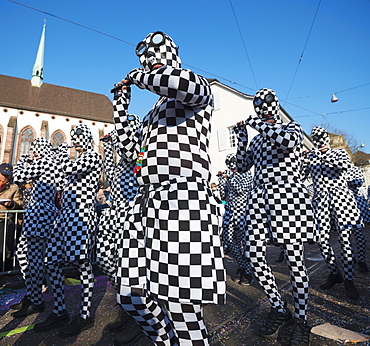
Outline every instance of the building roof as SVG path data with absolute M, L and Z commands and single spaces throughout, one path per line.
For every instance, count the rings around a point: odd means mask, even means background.
M 359 150 L 356 153 L 355 151 L 354 157 L 355 165 L 359 166 L 368 165 L 369 165 L 370 161 L 370 154 L 365 153 Z
M 113 123 L 113 108 L 110 99 L 105 95 L 55 85 L 44 83 L 39 87 L 33 87 L 30 80 L 13 77 L 0 74 L 0 106 L 59 115 L 109 123 Z

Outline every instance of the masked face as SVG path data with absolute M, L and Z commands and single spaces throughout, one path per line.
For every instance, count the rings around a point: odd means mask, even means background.
M 43 137 L 39 137 L 41 138 L 36 138 L 31 144 L 30 149 L 30 153 L 40 157 L 51 155 L 52 155 L 52 148 L 53 148 L 52 144 Z
M 315 146 L 319 148 L 325 146 L 329 146 L 330 142 L 330 138 L 328 132 L 323 128 L 319 126 L 315 127 L 314 127 L 311 132 L 311 137 L 313 142 Z
M 136 49 L 136 53 L 140 60 L 141 65 L 145 71 L 152 71 L 154 67 L 158 65 L 165 66 L 170 66 L 176 68 L 181 68 L 181 60 L 178 54 L 178 48 L 173 41 L 172 38 L 162 32 L 158 31 L 147 35 L 147 37 L 137 45 Z
M 235 154 L 228 154 L 225 159 L 225 162 L 228 168 L 233 171 L 234 170 L 236 169 L 236 158 Z
M 258 117 L 263 120 L 273 119 L 276 121 L 280 119 L 279 113 L 280 109 L 279 101 L 277 97 L 275 92 L 271 89 L 265 88 L 258 90 L 254 96 L 253 102 L 254 108 Z
M 71 137 L 71 141 L 73 145 L 78 146 L 85 150 L 92 149 L 92 144 L 93 138 L 90 130 L 88 126 L 83 124 L 81 124 L 72 129 L 70 133 Z

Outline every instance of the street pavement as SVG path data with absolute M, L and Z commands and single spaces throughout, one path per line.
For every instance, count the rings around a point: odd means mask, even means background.
M 114 290 L 99 270 L 95 268 L 96 277 L 92 308 L 92 315 L 95 321 L 94 327 L 82 332 L 77 336 L 59 338 L 58 331 L 62 328 L 42 333 L 37 333 L 31 329 L 35 323 L 43 321 L 52 310 L 52 295 L 47 290 L 44 294 L 46 309 L 41 313 L 22 318 L 14 319 L 11 315 L 10 305 L 16 303 L 23 297 L 25 290 L 18 275 L 1 277 L 0 292 L 0 345 L 36 346 L 34 345 L 53 346 L 78 345 L 85 346 L 97 345 L 102 346 L 114 345 L 114 337 L 118 334 L 110 333 L 106 325 L 115 319 L 119 309 L 116 303 Z M 225 262 L 227 273 L 227 305 L 208 305 L 204 307 L 204 316 L 209 333 L 210 346 L 275 345 L 288 346 L 291 327 L 284 329 L 276 340 L 268 340 L 258 336 L 258 330 L 270 310 L 270 305 L 256 281 L 249 286 L 242 286 L 232 280 L 238 267 L 233 259 L 226 255 Z M 344 284 L 338 284 L 328 291 L 320 290 L 319 285 L 325 281 L 328 274 L 327 267 L 322 259 L 317 245 L 306 245 L 305 250 L 306 263 L 310 279 L 310 302 L 308 316 L 308 321 L 313 327 L 326 323 L 370 336 L 370 274 L 360 273 L 356 264 L 354 281 L 361 297 L 357 300 L 351 300 L 345 296 Z M 285 263 L 276 263 L 280 248 L 273 246 L 268 246 L 267 260 L 271 265 L 281 293 L 289 308 L 293 311 L 288 269 Z M 81 288 L 73 278 L 65 285 L 67 309 L 72 318 L 79 313 Z M 343 343 L 311 333 L 311 346 L 325 346 L 343 345 Z M 330 236 L 339 261 L 340 261 L 340 249 L 335 232 Z M 132 346 L 143 346 L 152 345 L 149 340 L 144 335 Z M 128 334 L 139 330 L 132 320 L 124 331 Z M 370 245 L 370 228 L 366 227 L 365 234 Z M 357 346 L 370 345 L 370 340 L 366 342 L 358 342 Z M 370 268 L 370 249 L 367 253 L 367 262 Z

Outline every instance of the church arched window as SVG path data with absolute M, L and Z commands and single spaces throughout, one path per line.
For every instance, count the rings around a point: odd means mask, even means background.
M 31 143 L 35 138 L 35 133 L 31 127 L 29 126 L 28 126 L 21 131 L 19 135 L 19 144 L 18 157 L 19 157 L 24 154 L 30 154 L 29 150 L 30 148 Z
M 66 141 L 65 139 L 65 135 L 62 133 L 63 132 L 59 130 L 55 132 L 51 135 L 50 141 L 54 148 L 58 147 L 60 144 Z

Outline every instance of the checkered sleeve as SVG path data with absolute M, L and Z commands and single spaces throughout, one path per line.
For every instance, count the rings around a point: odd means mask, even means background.
M 118 93 L 115 94 L 113 102 L 114 119 L 115 127 L 120 145 L 122 151 L 128 159 L 135 160 L 140 150 L 142 138 L 141 135 L 141 123 L 136 120 L 136 117 L 130 117 L 127 110 L 128 106 L 127 99 L 127 93 Z M 133 120 L 130 118 L 134 118 Z
M 235 125 L 233 129 L 237 137 L 238 143 L 237 141 L 236 164 L 236 168 L 238 172 L 246 172 L 250 170 L 254 163 L 253 160 L 253 156 L 251 151 L 247 150 L 248 146 L 248 133 L 244 122 L 240 124 Z
M 71 160 L 66 152 L 61 153 L 59 157 L 60 166 L 63 172 L 68 175 L 74 175 L 85 174 L 93 171 L 102 166 L 101 156 L 92 150 L 88 150 L 83 152 L 77 159 L 75 162 Z
M 108 182 L 111 184 L 114 179 L 115 166 L 113 148 L 112 143 L 108 142 L 103 142 L 104 150 L 104 159 L 103 163 L 104 171 L 106 175 Z
M 28 165 L 26 164 L 29 157 L 28 155 L 22 155 L 18 161 L 15 167 L 14 172 L 14 182 L 21 183 L 27 182 L 29 180 L 38 178 L 49 166 L 48 158 L 44 157 L 37 159 L 32 160 Z
M 349 170 L 352 166 L 349 156 L 345 150 L 341 148 L 339 149 L 331 149 L 329 150 L 325 153 L 321 155 L 321 159 L 323 163 L 329 167 L 335 168 L 339 168 L 343 170 Z
M 221 200 L 226 200 L 226 195 L 225 186 L 227 178 L 222 175 L 224 174 L 219 174 L 217 175 L 218 179 L 218 187 L 220 195 Z
M 144 88 L 150 91 L 166 98 L 175 100 L 192 107 L 204 107 L 212 103 L 212 94 L 210 86 L 207 80 L 202 76 L 196 74 L 190 70 L 187 69 L 175 68 L 168 66 L 164 66 L 149 72 L 145 72 L 141 69 L 135 69 L 128 74 L 125 78 L 139 87 Z
M 29 155 L 22 155 L 18 160 L 15 166 L 14 165 L 13 175 L 13 179 L 15 183 L 22 183 L 26 182 L 31 179 L 28 170 L 26 170 L 26 163 L 29 158 Z
M 350 188 L 357 191 L 357 189 L 361 187 L 364 183 L 365 181 L 364 176 L 361 169 L 358 167 L 352 166 L 348 172 L 347 173 L 346 177 L 349 188 Z
M 263 121 L 256 116 L 251 116 L 247 119 L 247 123 L 264 137 L 277 147 L 285 150 L 294 148 L 301 144 L 303 140 L 303 130 L 300 124 L 295 122 L 291 122 L 287 124 L 282 125 L 274 124 L 270 124 Z
M 243 173 L 241 173 L 235 172 L 232 177 L 233 178 L 229 180 L 229 183 L 235 195 L 238 196 L 245 193 L 246 191 L 250 191 L 252 186 L 252 177 L 250 173 L 249 172 Z

